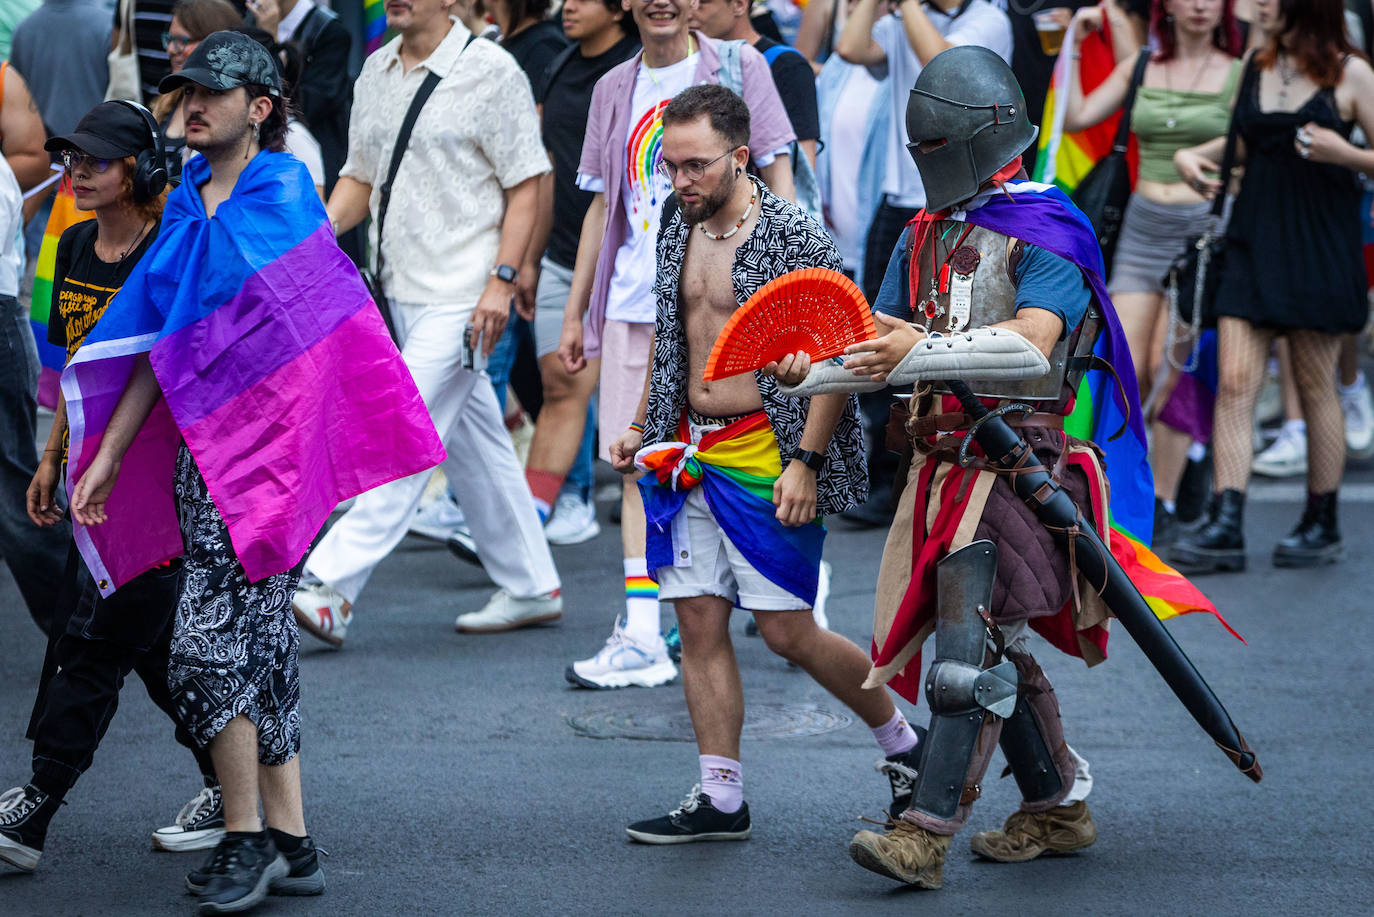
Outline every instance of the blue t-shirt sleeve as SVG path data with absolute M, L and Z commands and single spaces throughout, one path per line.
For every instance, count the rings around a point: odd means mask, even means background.
M 1040 247 L 1027 245 L 1017 267 L 1017 289 L 1016 308 L 1039 308 L 1055 313 L 1063 320 L 1064 326 L 1061 332 L 1061 338 L 1076 328 L 1085 315 L 1091 299 L 1091 292 L 1080 269 L 1071 262 Z
M 910 322 L 913 317 L 910 302 L 908 279 L 909 271 L 907 251 L 911 229 L 907 227 L 902 232 L 892 253 L 882 281 L 876 301 L 872 305 L 873 311 L 883 313 Z

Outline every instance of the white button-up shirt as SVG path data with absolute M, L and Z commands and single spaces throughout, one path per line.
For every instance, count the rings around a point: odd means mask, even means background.
M 395 142 L 414 94 L 431 70 L 442 78 L 421 111 L 394 182 L 383 233 L 384 259 L 381 281 L 389 298 L 402 302 L 475 306 L 495 265 L 504 213 L 504 190 L 550 170 L 529 82 L 512 56 L 491 41 L 476 39 L 464 50 L 470 32 L 454 17 L 450 31 L 428 58 L 403 74 L 399 36 L 367 58 L 356 84 L 350 124 L 348 158 L 340 174 L 372 186 L 370 243 L 375 256 L 377 248 L 376 217 Z

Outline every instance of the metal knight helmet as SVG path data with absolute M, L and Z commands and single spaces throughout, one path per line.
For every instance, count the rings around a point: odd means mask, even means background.
M 948 49 L 935 56 L 921 72 L 910 94 L 906 112 L 908 148 L 921 176 L 927 198 L 926 211 L 935 213 L 972 198 L 983 183 L 1027 149 L 1037 136 L 1037 128 L 1030 123 L 1022 91 L 1008 64 L 995 51 L 982 47 L 966 45 Z

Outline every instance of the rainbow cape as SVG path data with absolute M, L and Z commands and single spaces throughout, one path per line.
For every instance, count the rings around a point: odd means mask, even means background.
M 1149 548 L 1153 528 L 1154 490 L 1141 408 L 1129 348 L 1104 283 L 1101 252 L 1088 219 L 1057 186 L 1033 182 L 1011 182 L 1004 186 L 1009 195 L 995 194 L 976 210 L 955 212 L 951 218 L 966 221 L 1046 249 L 1080 267 L 1103 318 L 1103 328 L 1095 347 L 1095 354 L 1116 368 L 1121 384 L 1118 388 L 1110 374 L 1094 371 L 1086 373 L 1064 431 L 1071 436 L 1096 443 L 1102 451 L 1110 489 L 1109 548 L 1160 619 L 1203 610 L 1214 615 L 1232 632 L 1211 602 L 1182 575 L 1159 559 Z
M 160 233 L 60 377 L 71 430 L 69 492 L 90 464 L 137 360 L 146 353 L 163 395 L 128 451 L 107 506 L 109 521 L 97 527 L 75 526 L 76 542 L 103 595 L 183 550 L 172 493 L 174 461 L 180 441 L 186 442 L 226 523 L 237 556 L 250 582 L 290 569 L 299 561 L 331 511 L 345 498 L 438 464 L 445 454 L 418 391 L 356 269 L 340 250 L 306 168 L 290 154 L 261 152 L 245 167 L 230 197 L 208 218 L 197 189 L 209 178 L 209 164 L 200 156 L 187 163 L 182 184 L 169 196 Z
M 723 428 L 708 432 L 694 445 L 684 418 L 679 430 L 680 442 L 663 442 L 643 447 L 635 456 L 636 467 L 646 472 L 638 483 L 643 498 L 647 522 L 646 565 L 652 576 L 657 569 L 690 562 L 690 544 L 685 531 L 686 517 L 680 514 L 690 490 L 700 485 L 711 513 L 731 542 L 760 574 L 810 605 L 815 603 L 825 530 L 820 521 L 790 528 L 777 521 L 772 489 L 782 470 L 778 445 L 765 412 L 761 410 Z
M 1067 88 L 1077 79 L 1085 97 L 1106 80 L 1116 65 L 1110 43 L 1109 23 L 1103 30 L 1086 35 L 1081 47 L 1081 60 L 1075 61 L 1072 54 L 1060 54 L 1056 62 L 1042 117 L 1034 179 L 1049 184 L 1053 184 L 1070 194 L 1099 160 L 1110 152 L 1120 117 L 1119 113 L 1088 129 L 1067 134 L 1063 130 L 1069 92 Z M 1064 47 L 1073 48 L 1075 23 L 1065 36 Z M 1133 143 L 1128 157 L 1134 182 L 1135 166 L 1135 151 Z
M 30 310 L 30 323 L 40 356 L 41 371 L 38 389 L 38 404 L 48 408 L 55 408 L 57 403 L 58 381 L 66 360 L 65 350 L 48 342 L 48 328 L 51 312 L 57 245 L 64 231 L 71 226 L 94 217 L 94 212 L 82 212 L 76 208 L 69 178 L 64 176 L 54 196 L 52 211 L 46 226 L 37 261 Z

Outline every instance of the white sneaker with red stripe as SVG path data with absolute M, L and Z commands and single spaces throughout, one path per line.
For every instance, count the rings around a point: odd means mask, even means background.
M 293 614 L 302 630 L 336 648 L 342 645 L 351 621 L 351 604 L 336 591 L 326 585 L 317 583 L 303 584 L 298 589 L 292 603 Z

